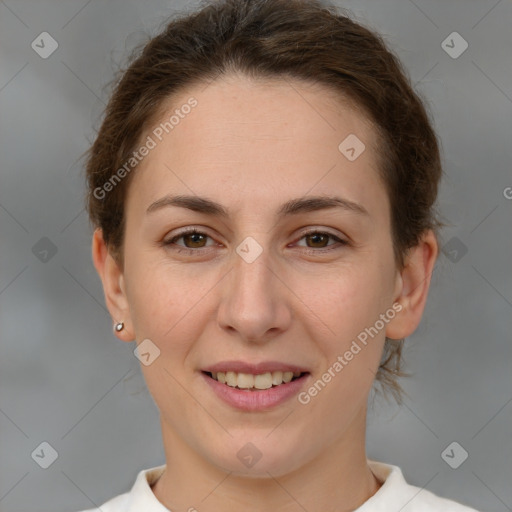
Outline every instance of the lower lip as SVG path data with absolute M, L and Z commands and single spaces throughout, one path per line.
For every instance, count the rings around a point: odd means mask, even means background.
M 307 373 L 292 381 L 264 390 L 240 390 L 219 382 L 208 375 L 202 372 L 203 377 L 216 395 L 226 403 L 238 409 L 246 411 L 255 411 L 266 410 L 281 404 L 297 394 L 303 386 L 310 374 Z

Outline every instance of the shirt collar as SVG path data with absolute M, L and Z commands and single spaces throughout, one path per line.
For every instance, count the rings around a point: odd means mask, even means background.
M 395 503 L 397 489 L 400 489 L 407 485 L 400 468 L 392 465 L 372 460 L 367 460 L 370 468 L 378 480 L 382 484 L 378 491 L 363 504 L 354 512 L 379 512 L 388 510 L 388 506 Z M 163 504 L 158 501 L 151 488 L 165 470 L 166 464 L 140 471 L 137 476 L 136 480 L 129 494 L 128 506 L 126 512 L 139 512 L 143 510 L 146 512 L 170 512 Z
M 367 460 L 368 464 L 372 472 L 382 485 L 377 492 L 366 501 L 358 508 L 353 512 L 386 512 L 395 509 L 397 496 L 397 492 L 402 493 L 404 489 L 408 487 L 400 468 L 396 466 L 372 460 Z
M 158 501 L 151 488 L 151 485 L 155 483 L 165 470 L 166 464 L 158 466 L 140 471 L 137 476 L 136 480 L 129 494 L 130 498 L 128 502 L 127 512 L 138 512 L 142 511 L 149 512 L 170 512 L 163 504 Z

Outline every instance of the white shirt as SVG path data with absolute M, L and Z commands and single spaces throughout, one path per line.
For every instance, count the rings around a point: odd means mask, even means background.
M 478 512 L 474 509 L 463 505 L 455 501 L 439 497 L 424 489 L 407 484 L 399 467 L 375 461 L 368 460 L 368 464 L 376 477 L 382 484 L 379 490 L 354 512 L 388 512 L 392 511 L 409 512 Z M 81 512 L 171 512 L 165 506 L 158 501 L 150 487 L 158 479 L 165 469 L 165 465 L 163 465 L 140 471 L 133 486 L 129 492 L 116 496 L 105 503 L 98 509 L 91 509 Z

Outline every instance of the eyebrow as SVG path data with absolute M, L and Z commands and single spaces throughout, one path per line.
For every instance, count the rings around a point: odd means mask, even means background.
M 289 215 L 295 215 L 307 212 L 318 211 L 337 207 L 345 210 L 351 212 L 369 216 L 368 212 L 361 204 L 336 196 L 309 196 L 290 200 L 283 204 L 277 212 L 277 217 L 283 217 Z M 175 195 L 177 196 L 166 195 L 151 204 L 147 209 L 146 213 L 148 214 L 167 207 L 180 207 L 208 215 L 228 218 L 229 214 L 228 210 L 218 203 L 209 199 L 197 196 L 183 195 Z

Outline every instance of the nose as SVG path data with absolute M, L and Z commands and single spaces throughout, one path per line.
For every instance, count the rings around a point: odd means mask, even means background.
M 218 321 L 221 328 L 230 331 L 231 336 L 236 333 L 242 340 L 253 343 L 266 343 L 288 329 L 292 316 L 289 301 L 292 294 L 276 264 L 272 262 L 270 255 L 264 250 L 254 261 L 250 262 L 237 254 L 234 255 L 234 266 L 225 279 L 225 287 L 221 304 L 218 310 Z

